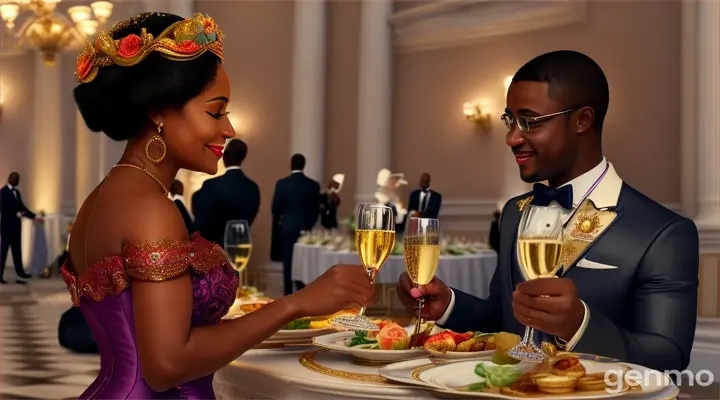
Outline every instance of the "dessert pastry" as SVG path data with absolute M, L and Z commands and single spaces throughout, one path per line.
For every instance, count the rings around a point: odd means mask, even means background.
M 583 376 L 577 379 L 576 385 L 576 389 L 580 391 L 598 391 L 606 389 L 607 385 L 605 379 L 605 373 L 594 373 Z
M 540 374 L 535 376 L 535 383 L 540 391 L 549 394 L 566 394 L 574 391 L 577 379 L 577 377 L 569 376 L 562 376 L 551 374 Z

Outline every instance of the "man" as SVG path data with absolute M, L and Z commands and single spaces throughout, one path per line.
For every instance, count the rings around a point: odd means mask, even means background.
M 327 192 L 321 194 L 320 201 L 320 215 L 321 225 L 326 229 L 337 229 L 338 225 L 337 216 L 337 210 L 341 203 L 339 195 L 344 179 L 344 174 L 335 174 L 332 179 L 328 184 Z
M 304 155 L 294 154 L 291 158 L 291 175 L 277 181 L 272 206 L 272 213 L 280 225 L 282 258 L 285 296 L 293 293 L 292 270 L 292 257 L 294 245 L 300 236 L 301 232 L 311 230 L 317 221 L 319 213 L 320 195 L 320 185 L 315 181 L 305 176 L 303 172 L 306 163 Z
M 508 129 L 506 140 L 515 155 L 522 179 L 527 182 L 548 181 L 549 187 L 536 183 L 533 192 L 511 199 L 504 207 L 501 218 L 499 264 L 490 284 L 490 296 L 484 300 L 450 289 L 438 278 L 419 290 L 412 288 L 406 275 L 401 277 L 399 293 L 406 307 L 412 308 L 415 303 L 413 296 L 425 295 L 426 305 L 423 315 L 454 331 L 517 331 L 518 323 L 537 329 L 542 337 L 569 351 L 598 354 L 660 370 L 684 370 L 688 365 L 696 327 L 699 250 L 698 232 L 693 222 L 670 211 L 623 182 L 602 154 L 601 133 L 609 102 L 608 84 L 602 69 L 589 57 L 573 51 L 557 51 L 540 56 L 524 65 L 514 76 L 507 95 L 507 107 L 502 118 Z M 521 213 L 529 204 L 561 207 L 565 222 L 564 247 L 557 279 L 540 279 L 524 282 L 516 254 L 516 240 Z
M 432 218 L 437 219 L 440 211 L 442 200 L 442 195 L 439 193 L 430 189 L 431 177 L 429 173 L 422 173 L 419 183 L 420 189 L 411 192 L 408 204 L 408 209 L 411 210 L 411 216 L 413 213 L 422 218 Z
M 8 282 L 4 280 L 4 272 L 8 250 L 11 250 L 15 270 L 18 278 L 17 283 L 22 284 L 26 283 L 23 279 L 31 278 L 24 271 L 21 249 L 21 217 L 36 219 L 35 214 L 28 209 L 24 204 L 18 188 L 20 181 L 20 175 L 16 172 L 12 172 L 9 176 L 6 185 L 0 189 L 0 284 L 5 284 Z M 37 222 L 43 222 L 39 218 Z
M 247 155 L 248 148 L 244 140 L 234 139 L 227 144 L 223 153 L 223 162 L 227 171 L 221 176 L 205 181 L 201 189 L 192 196 L 192 208 L 195 219 L 195 228 L 203 237 L 224 247 L 225 224 L 231 220 L 246 220 L 251 227 L 257 215 L 260 205 L 260 191 L 258 185 L 245 174 L 241 167 Z
M 195 232 L 193 221 L 185 205 L 185 201 L 183 195 L 184 191 L 184 187 L 183 183 L 176 179 L 171 183 L 170 190 L 171 200 L 175 203 L 179 210 L 181 214 L 186 227 L 187 231 L 191 234 Z

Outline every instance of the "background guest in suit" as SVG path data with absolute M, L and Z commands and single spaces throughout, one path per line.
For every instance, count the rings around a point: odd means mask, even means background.
M 234 220 L 246 220 L 251 227 L 260 208 L 260 193 L 259 186 L 245 174 L 241 167 L 248 153 L 248 147 L 244 141 L 237 139 L 233 139 L 226 145 L 223 155 L 223 161 L 227 171 L 223 175 L 205 181 L 201 189 L 194 194 L 192 200 L 192 208 L 195 219 L 195 227 L 203 237 L 224 247 L 224 234 L 227 221 Z
M 442 195 L 439 193 L 430 189 L 431 177 L 429 173 L 422 173 L 419 183 L 420 189 L 411 192 L 408 204 L 408 209 L 411 210 L 411 215 L 417 216 L 423 218 L 430 218 L 437 219 L 440 211 L 442 200 Z
M 337 210 L 341 203 L 339 195 L 344 179 L 344 174 L 335 174 L 329 183 L 326 192 L 322 193 L 320 199 L 320 213 L 321 225 L 326 229 L 335 229 L 338 227 L 337 214 Z
M 480 299 L 449 288 L 439 278 L 420 289 L 413 289 L 406 274 L 402 275 L 398 292 L 407 308 L 416 308 L 414 297 L 426 296 L 424 317 L 455 331 L 515 331 L 519 323 L 539 330 L 538 339 L 548 338 L 565 350 L 606 356 L 658 370 L 684 370 L 689 364 L 697 318 L 699 251 L 698 231 L 693 221 L 676 214 L 624 183 L 603 155 L 601 133 L 609 102 L 608 84 L 602 69 L 586 55 L 572 51 L 556 51 L 539 56 L 522 67 L 514 76 L 507 95 L 507 107 L 502 118 L 509 130 L 505 140 L 515 155 L 524 182 L 548 181 L 550 187 L 536 182 L 533 192 L 511 199 L 505 206 L 501 215 L 499 264 L 491 281 L 489 298 Z M 517 232 L 523 209 L 529 205 L 560 207 L 565 224 L 561 279 L 544 278 L 525 282 L 516 255 Z
M 184 223 L 189 234 L 195 233 L 195 230 L 193 220 L 185 205 L 184 194 L 184 185 L 180 181 L 176 179 L 172 183 L 170 187 L 170 192 L 171 200 L 175 203 L 179 210 L 182 216 Z
M 8 251 L 11 250 L 14 265 L 18 278 L 17 283 L 24 284 L 26 279 L 30 277 L 24 270 L 22 259 L 21 246 L 21 218 L 37 219 L 35 214 L 28 209 L 24 204 L 18 188 L 20 181 L 20 175 L 16 172 L 12 172 L 8 178 L 7 184 L 0 191 L 0 283 L 3 284 L 7 283 L 3 277 L 6 261 Z M 36 220 L 42 222 L 41 217 Z
M 488 240 L 490 248 L 496 251 L 499 251 L 500 243 L 500 239 L 499 222 L 501 213 L 498 211 L 493 212 L 493 220 L 491 223 L 489 234 L 489 240 Z
M 303 172 L 306 161 L 304 156 L 300 154 L 294 154 L 291 158 L 291 174 L 276 183 L 272 206 L 272 213 L 281 226 L 282 256 L 283 262 L 284 290 L 286 295 L 293 293 L 292 280 L 292 257 L 294 245 L 302 232 L 311 230 L 317 221 L 319 213 L 320 195 L 320 185 L 315 181 L 305 176 Z

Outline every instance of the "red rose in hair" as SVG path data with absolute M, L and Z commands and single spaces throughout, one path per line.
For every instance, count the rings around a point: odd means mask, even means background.
M 131 34 L 121 40 L 118 50 L 118 55 L 124 58 L 131 58 L 139 53 L 142 47 L 142 40 L 139 35 Z
M 195 41 L 191 40 L 185 40 L 179 46 L 182 52 L 189 53 L 196 52 L 199 48 L 199 46 Z
M 92 61 L 93 58 L 92 55 L 86 55 L 88 54 L 82 56 L 77 59 L 76 67 L 76 71 L 80 79 L 85 79 L 89 74 L 92 69 L 93 64 Z

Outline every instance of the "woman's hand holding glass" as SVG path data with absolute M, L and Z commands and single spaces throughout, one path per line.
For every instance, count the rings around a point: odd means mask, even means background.
M 298 317 L 310 317 L 331 315 L 341 310 L 356 307 L 365 307 L 373 301 L 375 287 L 365 268 L 360 265 L 334 265 L 322 275 L 301 290 L 291 295 L 291 304 L 296 308 Z

